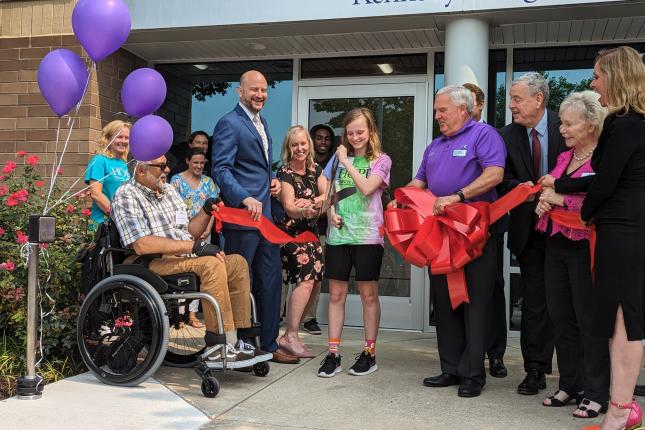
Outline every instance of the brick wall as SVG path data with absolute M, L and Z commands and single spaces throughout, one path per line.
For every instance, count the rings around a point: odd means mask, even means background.
M 42 57 L 52 50 L 62 47 L 72 50 L 85 58 L 83 51 L 73 35 L 56 35 L 31 37 L 0 37 L 0 163 L 13 158 L 16 151 L 24 150 L 40 157 L 42 167 L 53 164 L 56 148 L 56 130 L 59 120 L 51 111 L 40 93 L 37 82 L 37 70 Z M 124 114 L 117 115 L 122 109 L 119 95 L 123 80 L 133 69 L 147 65 L 144 61 L 124 50 L 120 50 L 98 64 L 97 69 L 92 71 L 90 84 L 79 111 L 63 163 L 64 169 L 61 186 L 69 186 L 84 173 L 86 165 L 94 152 L 101 128 L 112 119 L 128 119 Z M 61 133 L 58 148 L 60 153 L 67 133 Z M 66 118 L 61 123 L 61 131 L 68 130 Z M 52 173 L 49 167 L 46 177 Z
M 71 16 L 77 0 L 24 0 L 20 1 L 8 0 L 0 0 L 0 37 L 23 37 L 49 35 L 72 34 Z
M 187 140 L 191 132 L 192 90 L 192 83 L 183 77 L 172 74 L 166 71 L 160 73 L 162 73 L 167 85 L 167 96 L 164 103 L 157 113 L 160 116 L 164 118 L 172 125 L 174 133 L 174 144 L 178 144 Z

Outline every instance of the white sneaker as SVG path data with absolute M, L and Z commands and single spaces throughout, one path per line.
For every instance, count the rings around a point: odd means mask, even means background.
M 235 346 L 238 351 L 251 357 L 255 358 L 256 362 L 266 361 L 272 359 L 273 354 L 254 347 L 254 346 L 250 344 L 245 342 L 240 338 Z
M 231 369 L 251 366 L 256 363 L 256 358 L 245 353 L 239 352 L 237 350 L 232 344 L 226 344 L 226 368 Z M 221 348 L 209 354 L 206 358 L 207 365 L 212 368 L 222 369 L 224 367 L 221 352 Z
M 252 344 L 246 343 L 241 339 L 239 339 L 235 346 L 235 348 L 238 352 L 246 355 L 249 357 L 254 357 L 255 355 L 255 348 L 251 345 Z

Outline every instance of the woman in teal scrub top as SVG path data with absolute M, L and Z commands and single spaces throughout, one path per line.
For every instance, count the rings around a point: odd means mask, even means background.
M 103 129 L 100 137 L 98 154 L 91 159 L 88 165 L 85 176 L 85 183 L 90 186 L 90 194 L 93 202 L 90 222 L 88 226 L 89 230 L 95 231 L 99 224 L 109 219 L 111 199 L 120 185 L 130 179 L 129 173 L 126 162 L 128 152 L 131 123 L 119 120 L 115 120 L 107 124 Z

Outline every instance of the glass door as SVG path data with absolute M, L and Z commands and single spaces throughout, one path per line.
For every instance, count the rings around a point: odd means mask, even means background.
M 338 139 L 343 135 L 342 120 L 346 112 L 357 107 L 368 107 L 375 115 L 384 150 L 392 159 L 390 191 L 407 184 L 416 172 L 425 148 L 426 94 L 426 83 L 403 84 L 337 85 L 332 86 L 300 87 L 298 94 L 298 123 L 310 128 L 317 124 L 325 124 L 333 128 Z M 427 279 L 426 272 L 405 262 L 386 240 L 379 287 L 382 309 L 381 328 L 423 330 L 423 317 Z M 360 296 L 351 277 L 346 309 L 345 324 L 351 326 L 363 326 Z M 324 282 L 318 309 L 318 318 L 322 323 L 327 321 L 328 288 Z

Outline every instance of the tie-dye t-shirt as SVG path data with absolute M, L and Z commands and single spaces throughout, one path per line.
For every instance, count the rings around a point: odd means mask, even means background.
M 348 157 L 353 166 L 366 177 L 377 175 L 383 179 L 382 187 L 367 197 L 358 190 L 337 202 L 336 213 L 342 217 L 343 225 L 340 229 L 336 228 L 329 222 L 327 237 L 327 243 L 331 245 L 340 245 L 347 244 L 351 245 L 374 244 L 383 245 L 384 241 L 380 231 L 383 224 L 383 210 L 381 197 L 384 188 L 388 188 L 390 179 L 391 159 L 385 153 L 370 162 L 364 157 Z M 341 197 L 343 194 L 342 190 L 355 187 L 355 183 L 344 167 L 339 164 L 337 169 L 335 181 L 336 191 Z M 329 181 L 336 157 L 334 156 L 328 163 L 323 174 Z

